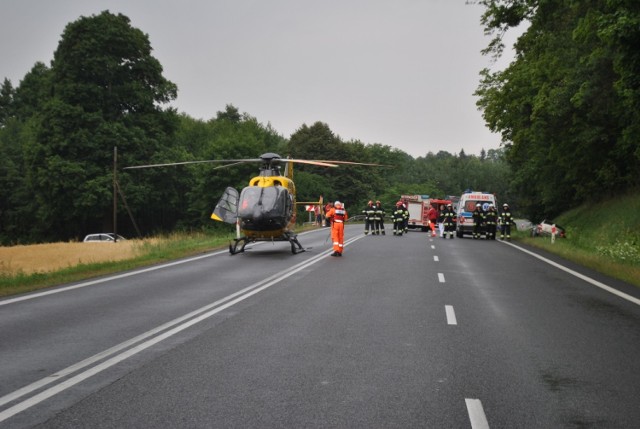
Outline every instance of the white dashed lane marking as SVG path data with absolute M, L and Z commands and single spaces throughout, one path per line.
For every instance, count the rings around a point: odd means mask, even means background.
M 482 405 L 481 401 L 478 399 L 469 399 L 465 399 L 472 429 L 489 429 L 489 427 Z
M 457 322 L 453 306 L 449 305 L 445 305 L 446 316 L 447 318 L 447 323 L 450 325 L 457 325 Z

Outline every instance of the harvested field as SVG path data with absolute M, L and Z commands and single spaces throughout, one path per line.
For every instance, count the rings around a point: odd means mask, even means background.
M 20 246 L 0 247 L 0 274 L 13 275 L 21 272 L 25 274 L 50 272 L 82 264 L 123 260 L 138 256 L 142 250 L 144 241 L 138 240 L 128 240 L 115 243 L 88 243 L 78 242 L 56 243 Z

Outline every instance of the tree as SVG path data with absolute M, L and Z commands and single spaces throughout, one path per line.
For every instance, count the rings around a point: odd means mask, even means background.
M 51 81 L 51 69 L 41 62 L 36 62 L 29 72 L 25 76 L 21 81 L 14 94 L 13 101 L 12 115 L 22 121 L 26 121 L 40 113 L 52 97 L 53 89 Z
M 316 182 L 321 184 L 320 190 L 328 199 L 339 199 L 351 207 L 363 205 L 367 201 L 382 193 L 385 184 L 378 167 L 367 167 L 352 165 L 342 164 L 337 168 L 328 168 L 309 165 L 301 165 L 296 169 L 317 177 Z M 288 147 L 288 152 L 293 158 L 346 161 L 370 163 L 379 163 L 379 158 L 369 152 L 368 147 L 359 141 L 344 142 L 330 130 L 329 126 L 321 122 L 317 122 L 310 127 L 305 124 L 291 136 Z M 303 197 L 317 198 L 317 195 L 306 195 L 301 191 Z M 380 147 L 375 147 L 376 151 L 379 153 Z
M 339 137 L 333 133 L 327 124 L 321 122 L 317 122 L 310 126 L 304 124 L 297 130 L 290 137 L 287 149 L 289 155 L 294 158 L 307 159 L 334 159 L 341 160 L 343 150 L 341 146 L 342 142 Z M 316 169 L 316 171 L 324 171 L 322 170 Z
M 38 209 L 34 196 L 33 189 L 28 179 L 31 165 L 26 162 L 26 157 L 35 143 L 40 121 L 39 114 L 41 108 L 51 98 L 50 71 L 42 62 L 37 62 L 21 81 L 15 90 L 6 78 L 2 89 L 3 97 L 3 120 L 0 126 L 0 200 L 0 240 L 3 244 L 26 243 L 39 240 L 39 232 L 35 215 Z
M 1 87 L 0 88 L 0 127 L 4 126 L 7 120 L 14 113 L 12 112 L 13 106 L 13 99 L 15 91 L 9 79 L 5 78 Z
M 238 109 L 231 104 L 227 104 L 224 112 L 218 110 L 216 119 L 221 120 L 226 120 L 237 123 L 241 121 L 241 116 Z
M 108 230 L 112 228 L 112 176 L 111 172 L 113 148 L 118 146 L 122 164 L 131 165 L 137 160 L 148 160 L 161 155 L 168 146 L 170 137 L 178 124 L 174 110 L 162 110 L 161 105 L 175 98 L 177 90 L 175 85 L 163 77 L 161 64 L 152 56 L 148 36 L 131 26 L 128 18 L 121 14 L 115 15 L 106 11 L 96 16 L 82 17 L 66 27 L 59 45 L 54 54 L 50 77 L 52 96 L 42 107 L 36 141 L 27 153 L 32 167 L 29 178 L 38 206 L 38 227 L 43 236 L 50 240 L 78 237 L 91 230 Z M 157 184 L 141 181 L 127 187 L 126 192 L 130 203 L 148 202 L 149 194 L 157 196 L 154 213 L 165 213 L 167 200 L 175 199 L 183 190 L 178 179 L 157 190 Z
M 637 2 L 621 1 L 545 2 L 537 0 L 489 0 L 481 2 L 488 8 L 483 18 L 487 32 L 497 32 L 498 36 L 527 19 L 531 25 L 516 43 L 516 60 L 504 70 L 492 73 L 483 70 L 481 83 L 476 94 L 480 96 L 478 104 L 490 129 L 502 134 L 507 159 L 514 173 L 514 189 L 526 199 L 531 217 L 552 216 L 569 207 L 613 193 L 620 193 L 640 183 L 636 173 L 640 152 L 637 148 L 638 126 L 638 113 L 637 45 L 639 32 L 636 25 L 640 20 L 640 9 Z M 497 54 L 499 43 L 494 40 L 487 50 Z
M 29 228 L 33 220 L 33 205 L 28 186 L 25 180 L 25 168 L 23 152 L 24 142 L 29 140 L 29 127 L 12 117 L 7 119 L 0 129 L 0 245 L 14 244 L 27 241 L 31 238 Z

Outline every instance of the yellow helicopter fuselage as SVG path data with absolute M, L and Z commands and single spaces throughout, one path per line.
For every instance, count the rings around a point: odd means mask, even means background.
M 240 229 L 246 237 L 257 240 L 276 240 L 284 237 L 286 231 L 291 230 L 295 225 L 296 220 L 295 199 L 296 192 L 294 182 L 285 176 L 277 175 L 266 176 L 262 175 L 251 179 L 248 186 L 243 189 L 240 198 L 238 210 L 238 220 Z

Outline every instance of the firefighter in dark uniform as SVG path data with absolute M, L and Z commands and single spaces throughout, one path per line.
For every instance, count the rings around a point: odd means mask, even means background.
M 499 216 L 501 228 L 501 240 L 505 240 L 504 239 L 506 235 L 507 240 L 511 241 L 510 229 L 512 224 L 515 225 L 515 223 L 513 220 L 511 212 L 507 203 L 503 204 L 503 209 Z
M 444 239 L 444 230 L 445 232 L 444 223 L 444 213 L 446 209 L 444 205 L 441 205 L 438 212 L 438 220 L 439 236 Z
M 375 217 L 375 208 L 371 199 L 368 203 L 366 208 L 361 211 L 365 217 L 365 227 L 364 234 L 367 235 L 369 234 L 369 230 L 371 229 L 372 234 L 375 234 L 375 227 L 374 223 Z
M 395 209 L 392 214 L 393 224 L 394 224 L 393 235 L 402 236 L 404 229 L 404 211 L 402 201 L 397 201 Z
M 443 213 L 443 223 L 445 228 L 445 232 L 443 238 L 447 238 L 446 237 L 448 233 L 450 239 L 453 239 L 455 234 L 455 213 L 453 209 L 452 204 L 447 204 L 447 205 Z
M 490 204 L 487 211 L 485 221 L 486 219 L 486 238 L 489 240 L 495 240 L 496 236 L 496 229 L 498 217 L 494 204 Z
M 376 235 L 380 234 L 385 235 L 384 224 L 384 220 L 385 212 L 382 206 L 380 201 L 378 200 L 374 206 L 375 212 L 374 221 L 375 233 Z
M 402 205 L 403 211 L 403 222 L 404 232 L 407 233 L 408 233 L 409 227 L 408 229 L 408 225 L 410 214 L 408 210 L 407 206 L 403 201 Z
M 482 227 L 485 221 L 485 213 L 480 203 L 477 203 L 473 212 L 472 213 L 472 218 L 474 223 L 473 230 L 473 239 L 481 239 Z

